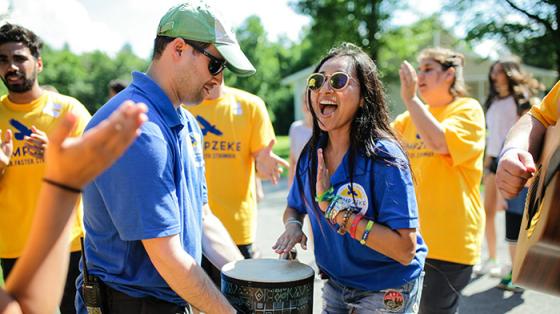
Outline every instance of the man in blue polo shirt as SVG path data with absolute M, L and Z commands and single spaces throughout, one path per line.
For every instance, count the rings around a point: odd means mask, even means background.
M 112 113 L 123 100 L 128 99 L 147 104 L 149 121 L 143 125 L 141 135 L 118 161 L 84 190 L 85 253 L 87 260 L 87 274 L 84 269 L 76 284 L 80 288 L 85 280 L 87 293 L 80 291 L 75 299 L 78 313 L 86 313 L 86 307 L 95 308 L 95 298 L 89 294 L 99 294 L 103 300 L 103 313 L 190 313 L 190 305 L 206 313 L 233 313 L 232 308 L 199 266 L 202 253 L 221 262 L 242 258 L 222 225 L 213 224 L 216 220 L 208 207 L 202 148 L 202 135 L 195 118 L 179 105 L 200 103 L 214 86 L 222 83 L 224 66 L 240 76 L 251 75 L 256 71 L 240 49 L 234 36 L 214 9 L 199 1 L 191 1 L 172 8 L 160 21 L 151 64 L 146 74 L 134 71 L 131 85 L 108 102 L 95 114 L 88 128 L 95 126 Z M 95 280 L 102 283 L 102 291 L 98 293 L 95 288 Z

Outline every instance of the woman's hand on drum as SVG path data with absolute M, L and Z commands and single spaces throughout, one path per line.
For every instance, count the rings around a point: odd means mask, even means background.
M 329 172 L 326 166 L 323 153 L 323 149 L 318 149 L 317 151 L 318 165 L 316 183 L 316 194 L 321 195 L 325 193 L 329 189 L 331 184 L 330 181 Z M 319 202 L 319 206 L 324 213 L 327 210 L 329 203 L 328 201 Z
M 307 249 L 306 242 L 307 244 L 307 236 L 303 233 L 301 224 L 295 223 L 290 223 L 288 222 L 285 226 L 285 230 L 280 236 L 272 248 L 278 254 L 285 254 L 291 251 L 294 246 L 299 243 L 303 250 Z

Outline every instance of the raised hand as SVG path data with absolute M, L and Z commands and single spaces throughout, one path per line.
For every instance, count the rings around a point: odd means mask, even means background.
M 417 91 L 417 75 L 415 70 L 409 62 L 404 61 L 401 65 L 399 72 L 400 79 L 401 83 L 401 96 L 404 102 L 406 103 L 412 100 L 416 97 Z
M 5 133 L 4 137 L 2 139 L 2 135 L 2 131 L 0 129 L 0 136 L 1 140 L 0 147 L 0 171 L 3 172 L 9 164 L 11 156 L 13 152 L 13 142 L 12 138 L 13 136 L 11 130 L 8 129 Z
M 46 133 L 38 129 L 34 126 L 32 126 L 31 129 L 32 132 L 30 136 L 24 136 L 24 148 L 27 148 L 28 152 L 34 157 L 38 159 L 44 159 L 44 152 L 46 147 L 48 143 L 48 138 Z
M 140 133 L 139 127 L 148 119 L 145 114 L 147 107 L 143 104 L 135 104 L 131 101 L 126 101 L 106 120 L 84 133 L 82 137 L 74 138 L 68 137 L 75 125 L 77 118 L 73 113 L 67 113 L 58 127 L 51 133 L 45 154 L 46 160 L 45 178 L 79 189 L 93 179 L 113 163 L 128 147 Z
M 330 188 L 331 182 L 330 184 L 330 179 L 329 172 L 326 166 L 324 159 L 323 153 L 323 149 L 318 149 L 317 152 L 318 163 L 316 183 L 316 191 L 317 195 L 321 195 Z M 319 202 L 319 206 L 323 212 L 325 212 L 329 204 L 327 201 Z
M 257 174 L 261 179 L 267 180 L 271 180 L 273 184 L 277 184 L 281 173 L 284 171 L 282 167 L 289 168 L 289 163 L 272 152 L 272 149 L 275 143 L 274 139 L 270 141 L 268 146 L 258 151 L 255 157 L 256 166 Z

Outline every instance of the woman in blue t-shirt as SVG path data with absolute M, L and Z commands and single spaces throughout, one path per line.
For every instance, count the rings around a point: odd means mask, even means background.
M 298 161 L 295 178 L 288 197 L 288 205 L 284 214 L 285 230 L 273 247 L 278 254 L 288 253 L 297 242 L 305 249 L 307 238 L 301 228 L 304 215 L 308 213 L 313 231 L 316 262 L 321 272 L 327 280 L 323 290 L 324 313 L 368 313 L 383 312 L 410 313 L 417 312 L 421 293 L 424 261 L 427 249 L 418 231 L 418 212 L 409 163 L 390 126 L 387 106 L 376 66 L 370 57 L 355 45 L 345 43 L 333 49 L 323 58 L 307 81 L 308 104 L 313 117 L 313 133 Z

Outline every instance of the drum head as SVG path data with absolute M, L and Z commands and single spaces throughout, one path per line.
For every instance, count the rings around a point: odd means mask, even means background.
M 254 282 L 273 283 L 292 282 L 306 279 L 314 276 L 314 271 L 310 266 L 294 261 L 274 259 L 247 259 L 228 263 L 222 267 L 222 273 L 227 277 L 240 280 Z

